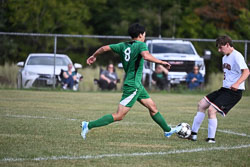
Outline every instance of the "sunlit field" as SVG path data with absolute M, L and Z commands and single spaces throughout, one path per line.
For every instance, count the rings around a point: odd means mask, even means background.
M 123 166 L 155 167 L 165 166 L 250 166 L 250 118 L 249 106 L 250 96 L 244 96 L 240 102 L 230 111 L 227 117 L 223 118 L 218 114 L 218 128 L 215 144 L 209 144 L 204 141 L 207 136 L 207 118 L 203 123 L 198 135 L 198 141 L 194 142 L 179 138 L 175 135 L 168 139 L 164 137 L 162 130 L 151 118 L 147 110 L 138 103 L 130 111 L 123 121 L 111 124 L 111 125 L 91 130 L 87 135 L 87 139 L 83 140 L 80 135 L 81 130 L 80 125 L 81 121 L 85 120 L 87 121 L 96 119 L 102 116 L 116 111 L 121 94 L 117 92 L 97 92 L 93 93 L 81 92 L 69 92 L 22 90 L 0 90 L 0 166 L 77 166 Z M 198 101 L 204 96 L 203 94 L 193 95 L 187 94 L 151 93 L 150 95 L 156 103 L 160 111 L 170 125 L 174 126 L 181 122 L 186 122 L 191 124 L 196 111 Z

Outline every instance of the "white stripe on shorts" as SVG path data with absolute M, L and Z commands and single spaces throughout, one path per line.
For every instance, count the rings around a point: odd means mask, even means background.
M 124 99 L 119 103 L 124 106 L 125 106 L 133 99 L 137 92 L 137 88 L 136 91 L 134 91 L 131 95 Z
M 204 99 L 216 109 L 221 115 L 225 117 L 225 113 L 217 106 L 213 103 L 205 96 L 204 95 Z

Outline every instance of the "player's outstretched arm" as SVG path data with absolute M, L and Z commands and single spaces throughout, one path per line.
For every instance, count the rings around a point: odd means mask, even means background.
M 87 64 L 89 65 L 93 64 L 96 60 L 96 57 L 101 54 L 105 52 L 109 51 L 112 49 L 108 46 L 110 45 L 106 45 L 104 46 L 103 46 L 96 50 L 96 52 L 91 56 L 87 59 Z
M 152 56 L 149 52 L 150 51 L 145 51 L 141 52 L 141 54 L 144 59 L 145 60 L 157 63 L 157 64 L 161 64 L 165 66 L 166 66 L 167 69 L 170 69 L 170 65 L 171 66 L 168 62 L 164 61 L 162 61 Z

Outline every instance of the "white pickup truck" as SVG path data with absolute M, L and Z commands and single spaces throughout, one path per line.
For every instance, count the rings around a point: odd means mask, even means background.
M 193 70 L 194 65 L 200 66 L 199 67 L 199 71 L 203 76 L 204 78 L 205 74 L 205 68 L 204 59 L 198 55 L 193 45 L 190 41 L 176 40 L 167 40 L 156 39 L 152 40 L 147 40 L 146 43 L 151 54 L 158 59 L 165 61 L 166 61 L 171 64 L 171 67 L 168 74 L 168 78 L 170 85 L 179 84 L 183 82 L 186 82 L 186 78 L 187 74 Z M 151 75 L 152 73 L 155 69 L 155 64 L 153 63 L 145 62 L 144 67 L 143 79 L 145 83 L 146 77 L 146 75 L 150 76 L 146 78 L 150 79 L 149 80 L 149 85 L 151 82 Z

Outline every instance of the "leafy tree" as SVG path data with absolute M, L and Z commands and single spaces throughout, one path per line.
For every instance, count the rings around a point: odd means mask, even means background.
M 216 24 L 216 27 L 221 28 L 228 29 L 232 29 L 235 21 L 239 18 L 240 10 L 241 9 L 246 7 L 247 1 L 245 0 L 208 0 L 206 5 L 195 9 L 195 12 L 200 16 L 207 22 L 212 21 Z
M 85 1 L 77 0 L 73 1 L 67 0 L 54 0 L 50 1 L 36 0 L 29 0 L 21 1 L 9 0 L 7 1 L 2 1 L 0 5 L 4 6 L 4 11 L 8 21 L 4 26 L 0 26 L 0 31 L 4 31 L 42 33 L 49 33 L 56 34 L 54 33 L 71 34 L 91 34 L 93 30 L 87 23 L 90 19 L 92 15 L 89 10 L 89 5 L 94 3 L 90 1 Z M 13 61 L 23 60 L 31 52 L 53 52 L 54 45 L 54 41 L 52 38 L 36 37 L 25 37 L 14 40 L 12 44 L 18 45 L 18 52 L 14 53 L 18 54 L 18 58 Z M 76 49 L 76 46 L 80 46 L 81 41 L 79 40 L 77 41 L 71 38 L 60 38 L 61 42 L 61 48 L 58 48 L 58 52 L 62 51 L 66 51 L 70 49 Z M 6 57 L 13 57 L 11 52 L 6 53 L 0 53 Z M 98 1 L 102 4 L 102 0 Z M 99 2 L 96 0 L 95 4 Z M 78 57 L 83 56 L 79 54 Z
M 202 26 L 202 22 L 198 16 L 192 13 L 190 15 L 184 16 L 182 20 L 183 20 L 178 29 L 177 33 L 177 37 L 184 38 L 182 37 L 189 38 L 200 38 L 201 36 L 200 32 L 201 32 L 203 28 Z M 189 27 L 188 29 L 186 28 Z
M 246 9 L 241 9 L 241 12 L 239 16 L 239 19 L 236 21 L 234 26 L 237 31 L 238 29 L 239 34 L 241 37 L 241 39 L 250 39 L 250 11 Z
M 230 35 L 233 39 L 250 39 L 250 33 L 249 12 L 250 0 L 210 0 L 206 1 L 202 0 L 150 0 L 146 1 L 140 0 L 128 0 L 124 1 L 110 0 L 77 0 L 73 1 L 69 0 L 24 0 L 20 1 L 14 0 L 0 0 L 0 31 L 11 32 L 20 32 L 72 34 L 77 34 L 118 35 L 127 35 L 127 28 L 131 23 L 138 22 L 146 26 L 147 36 L 156 36 L 182 38 L 205 38 L 214 39 L 219 35 L 226 34 Z M 53 52 L 54 44 L 54 39 L 50 37 L 20 37 L 0 36 L 0 64 L 10 61 L 15 61 L 24 60 L 28 53 L 33 52 Z M 101 45 L 116 42 L 120 42 L 121 40 L 105 40 L 70 38 L 58 38 L 58 46 L 57 51 L 60 53 L 67 53 L 74 61 L 81 62 L 84 66 L 87 55 L 92 54 L 96 48 Z M 218 69 L 217 62 L 220 62 L 221 58 L 213 44 L 209 45 L 200 43 L 195 45 L 200 54 L 205 49 L 210 49 L 213 53 L 213 58 L 211 65 L 211 71 Z M 104 56 L 98 63 L 103 65 L 107 64 L 109 56 Z M 241 52 L 244 46 L 237 44 Z M 115 57 L 113 60 L 118 61 Z

